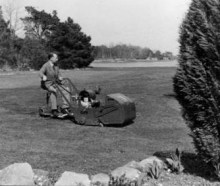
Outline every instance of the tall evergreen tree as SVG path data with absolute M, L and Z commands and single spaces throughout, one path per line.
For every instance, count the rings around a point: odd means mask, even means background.
M 63 68 L 68 69 L 66 68 L 85 67 L 87 66 L 94 60 L 93 55 L 93 47 L 90 42 L 91 40 L 92 39 L 81 31 L 81 27 L 70 18 L 68 18 L 67 21 L 59 23 L 55 28 L 54 26 L 50 36 L 49 37 L 48 46 L 51 50 L 55 50 L 59 52 L 60 62 L 60 66 Z
M 201 158 L 207 163 L 208 163 L 214 167 L 218 176 L 220 176 L 219 168 L 220 164 L 220 0 L 193 0 L 191 4 L 188 12 L 182 24 L 180 31 L 180 36 L 179 40 L 180 44 L 179 57 L 179 66 L 174 78 L 174 90 L 177 96 L 178 101 L 182 106 L 183 116 L 188 126 L 191 130 L 191 134 L 196 151 Z

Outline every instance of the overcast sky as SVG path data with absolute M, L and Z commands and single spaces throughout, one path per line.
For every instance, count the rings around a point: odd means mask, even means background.
M 59 18 L 63 21 L 68 17 L 70 17 L 82 27 L 82 31 L 91 36 L 93 45 L 99 45 L 104 44 L 106 45 L 122 43 L 126 44 L 137 45 L 143 47 L 148 47 L 154 50 L 158 49 L 163 52 L 170 51 L 177 55 L 178 51 L 178 39 L 179 27 L 189 7 L 191 0 L 13 0 L 20 7 L 21 15 L 24 13 L 24 6 L 33 6 L 40 10 L 44 10 L 50 14 L 53 10 L 57 10 Z M 0 0 L 1 5 L 3 6 L 12 0 Z

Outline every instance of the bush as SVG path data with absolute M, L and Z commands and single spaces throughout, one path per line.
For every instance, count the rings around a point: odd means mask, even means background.
M 177 148 L 174 155 L 172 152 L 171 157 L 172 158 L 166 158 L 166 163 L 169 169 L 173 172 L 177 173 L 177 174 L 181 173 L 184 169 L 182 164 L 181 161 L 182 152 Z
M 191 4 L 188 12 L 182 24 L 180 31 L 180 35 L 179 66 L 173 80 L 175 93 L 179 102 L 182 106 L 182 113 L 187 125 L 191 130 L 191 134 L 196 151 L 203 161 L 210 164 L 216 170 L 216 174 L 219 175 L 220 149 L 220 90 L 220 13 L 220 1 L 212 0 L 193 0 Z
M 148 175 L 153 179 L 158 179 L 160 176 L 162 172 L 162 170 L 159 165 L 158 165 L 156 161 L 153 161 L 153 163 L 149 168 L 149 170 Z

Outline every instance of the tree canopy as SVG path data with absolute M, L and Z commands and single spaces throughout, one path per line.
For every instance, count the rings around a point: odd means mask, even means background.
M 69 17 L 65 21 L 61 21 L 58 16 L 58 14 L 55 10 L 50 13 L 46 12 L 43 10 L 38 10 L 30 5 L 24 8 L 28 14 L 21 19 L 24 25 L 25 37 L 20 39 L 16 34 L 10 23 L 11 19 L 6 23 L 0 8 L 0 68 L 9 67 L 21 70 L 24 69 L 39 69 L 47 60 L 47 54 L 50 52 L 56 52 L 59 56 L 60 67 L 66 69 L 87 67 L 94 59 L 105 58 L 141 59 L 152 59 L 154 58 L 159 60 L 164 58 L 171 59 L 175 58 L 170 52 L 162 53 L 158 50 L 154 52 L 150 49 L 146 47 L 144 48 L 122 44 L 110 47 L 104 45 L 100 46 L 92 46 L 91 41 L 91 37 L 85 34 L 78 23 L 75 23 L 73 19 Z
M 26 17 L 22 18 L 25 28 L 25 38 L 19 38 L 14 35 L 14 31 L 9 27 L 9 23 L 5 21 L 1 10 L 0 13 L 0 68 L 6 66 L 10 66 L 10 68 L 16 68 L 21 69 L 26 68 L 39 69 L 47 60 L 47 53 L 51 52 L 55 52 L 59 54 L 60 67 L 65 68 L 85 67 L 89 65 L 94 59 L 93 54 L 94 54 L 93 49 L 94 49 L 90 42 L 91 38 L 81 31 L 81 27 L 70 18 L 63 22 L 59 19 L 56 11 L 53 11 L 52 14 L 45 12 L 44 10 L 40 11 L 33 7 L 30 6 L 25 8 L 28 14 Z
M 90 42 L 91 38 L 83 33 L 80 26 L 74 22 L 71 18 L 68 18 L 67 21 L 59 23 L 56 27 L 53 28 L 49 37 L 48 38 L 48 46 L 51 50 L 55 50 L 59 52 L 60 62 L 61 67 L 66 69 L 78 67 L 85 67 L 89 65 L 94 59 L 93 54 L 93 47 Z

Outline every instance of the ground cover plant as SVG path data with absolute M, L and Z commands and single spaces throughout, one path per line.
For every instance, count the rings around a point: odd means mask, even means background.
M 184 171 L 202 176 L 200 164 L 195 165 L 199 160 L 194 159 L 191 139 L 188 135 L 189 131 L 181 117 L 179 106 L 174 97 L 172 89 L 172 78 L 175 73 L 176 68 L 160 68 L 93 68 L 84 70 L 64 71 L 62 73 L 64 77 L 69 77 L 76 85 L 79 89 L 86 88 L 92 88 L 99 84 L 102 88 L 104 96 L 106 94 L 121 92 L 131 98 L 135 101 L 137 110 L 137 117 L 133 124 L 121 128 L 115 127 L 106 127 L 102 128 L 76 125 L 69 121 L 40 118 L 37 113 L 38 109 L 45 101 L 45 92 L 40 89 L 38 73 L 34 72 L 19 73 L 12 75 L 1 75 L 0 104 L 0 114 L 1 118 L 0 123 L 0 169 L 14 162 L 27 162 L 31 164 L 34 169 L 40 169 L 47 170 L 54 175 L 58 175 L 64 171 L 73 171 L 81 173 L 93 174 L 101 172 L 106 173 L 133 160 L 139 161 L 157 152 L 175 151 L 177 147 L 184 151 L 186 156 L 182 155 L 184 162 L 189 164 L 184 164 Z M 191 180 L 185 174 L 186 180 Z M 191 155 L 193 158 L 186 159 Z M 196 180 L 201 179 L 197 176 Z

